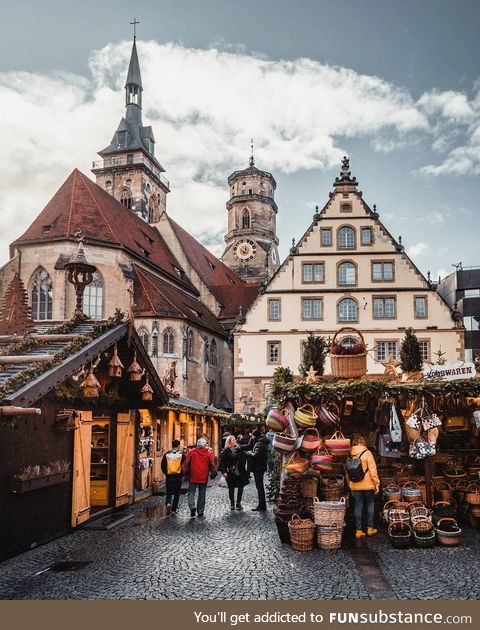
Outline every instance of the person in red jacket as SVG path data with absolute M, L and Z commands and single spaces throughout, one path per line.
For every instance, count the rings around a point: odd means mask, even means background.
M 193 448 L 187 455 L 184 465 L 184 472 L 189 481 L 188 492 L 188 503 L 192 519 L 197 515 L 201 519 L 204 515 L 206 492 L 209 474 L 216 475 L 216 470 L 212 451 L 207 448 L 207 440 L 203 437 L 198 439 L 196 448 Z M 195 504 L 195 496 L 198 488 L 198 498 L 196 506 Z

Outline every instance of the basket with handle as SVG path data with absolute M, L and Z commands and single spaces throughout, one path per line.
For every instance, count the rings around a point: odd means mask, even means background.
M 314 428 L 316 424 L 318 417 L 315 411 L 313 406 L 310 404 L 306 404 L 295 410 L 294 414 L 294 418 L 297 425 L 301 428 Z
M 313 498 L 317 496 L 318 479 L 314 477 L 309 475 L 305 475 L 301 480 L 301 489 L 303 497 L 309 498 Z
M 388 523 L 388 514 L 390 509 L 395 507 L 402 506 L 403 506 L 403 503 L 398 500 L 388 500 L 384 505 L 381 514 L 382 520 L 386 523 Z
M 320 549 L 327 550 L 340 549 L 342 542 L 342 536 L 345 525 L 343 524 L 331 523 L 333 524 L 321 526 L 321 525 L 317 526 L 317 544 Z
M 300 450 L 308 454 L 311 454 L 315 452 L 320 448 L 322 444 L 322 440 L 317 429 L 315 428 L 307 428 L 304 432 L 301 441 Z
M 393 547 L 400 549 L 408 548 L 411 543 L 412 531 L 410 526 L 407 521 L 395 521 L 391 522 L 388 528 L 388 533 Z
M 458 546 L 461 542 L 462 531 L 458 525 L 457 521 L 453 518 L 440 518 L 436 527 L 436 534 L 438 543 L 445 546 Z
M 340 475 L 324 475 L 321 480 L 320 487 L 320 496 L 323 501 L 339 501 L 343 494 L 344 488 L 344 476 Z
M 401 495 L 402 501 L 407 503 L 418 502 L 422 498 L 422 494 L 420 490 L 416 487 L 415 483 L 410 481 L 403 484 L 401 491 Z
M 388 501 L 397 501 L 397 502 L 401 500 L 401 489 L 398 485 L 390 484 L 383 489 L 383 494 L 384 498 Z
M 334 336 L 332 342 L 332 348 L 335 346 L 338 335 L 345 331 L 349 331 L 353 332 L 359 336 L 364 349 L 364 351 L 358 354 L 340 354 L 330 353 L 331 367 L 331 372 L 333 376 L 344 378 L 355 378 L 364 376 L 367 371 L 367 356 L 364 337 L 360 331 L 352 327 L 341 327 Z
M 338 501 L 321 501 L 316 498 L 314 498 L 313 504 L 315 524 L 324 526 L 331 525 L 335 523 L 340 524 L 344 523 L 346 508 L 345 498 L 343 497 Z
M 417 487 L 421 494 L 421 499 L 425 504 L 427 501 L 427 487 L 425 478 L 419 478 L 415 483 L 416 487 Z
M 312 455 L 310 459 L 310 466 L 316 470 L 323 471 L 331 471 L 333 463 L 333 457 L 327 453 L 323 447 L 318 449 L 316 453 Z
M 285 432 L 280 434 L 276 433 L 273 438 L 273 447 L 275 451 L 282 453 L 290 453 L 294 450 L 296 441 L 295 437 L 291 436 Z
M 288 430 L 289 426 L 289 422 L 284 413 L 280 412 L 275 408 L 269 410 L 265 423 L 268 428 L 274 431 L 283 431 Z
M 411 521 L 414 534 L 415 532 L 419 535 L 424 535 L 432 533 L 434 530 L 433 523 L 430 517 L 422 517 L 420 516 Z
M 288 461 L 284 468 L 287 475 L 295 477 L 300 477 L 308 468 L 308 459 L 303 458 L 296 452 L 294 452 Z
M 345 437 L 342 432 L 337 430 L 331 437 L 324 440 L 325 446 L 330 455 L 334 456 L 345 456 L 349 454 L 351 447 L 351 440 Z
M 288 524 L 292 548 L 298 551 L 309 551 L 313 549 L 315 532 L 315 524 L 309 519 L 301 519 L 298 514 L 294 514 Z
M 398 521 L 410 523 L 410 513 L 406 504 L 404 503 L 398 502 L 396 506 L 391 507 L 388 511 L 387 516 L 387 522 L 392 523 Z
M 477 475 L 480 470 L 480 456 L 475 455 L 470 453 L 465 459 L 465 464 L 466 470 L 469 475 Z
M 429 531 L 420 531 L 414 527 L 413 532 L 413 538 L 415 546 L 421 548 L 430 548 L 435 546 L 436 538 L 436 534 L 432 527 Z
M 480 481 L 472 481 L 468 486 L 465 495 L 466 502 L 470 505 L 476 506 L 480 504 Z

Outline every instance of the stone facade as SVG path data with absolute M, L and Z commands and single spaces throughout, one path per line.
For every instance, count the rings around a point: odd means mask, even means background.
M 228 213 L 228 231 L 225 237 L 226 247 L 222 256 L 222 261 L 248 282 L 261 282 L 270 279 L 279 267 L 278 242 L 276 231 L 276 217 L 278 209 L 273 197 L 277 184 L 271 173 L 257 169 L 252 157 L 248 168 L 233 173 L 228 179 L 230 197 L 226 205 Z
M 463 329 L 452 318 L 451 309 L 405 253 L 403 246 L 392 237 L 380 220 L 376 208 L 370 209 L 357 189 L 357 181 L 350 176 L 346 159 L 340 176 L 334 184 L 335 190 L 321 212 L 316 212 L 312 223 L 297 245 L 291 248 L 289 255 L 268 285 L 249 310 L 244 324 L 238 326 L 235 332 L 235 410 L 261 410 L 265 403 L 265 390 L 277 365 L 289 366 L 297 375 L 302 361 L 302 345 L 310 331 L 332 338 L 341 327 L 353 327 L 363 334 L 368 349 L 367 362 L 368 373 L 381 375 L 389 355 L 399 357 L 400 344 L 406 327 L 414 327 L 426 361 L 435 361 L 434 353 L 441 347 L 447 361 L 455 361 L 463 355 Z M 355 334 L 347 330 L 338 337 L 339 341 Z M 326 373 L 331 371 L 327 358 Z

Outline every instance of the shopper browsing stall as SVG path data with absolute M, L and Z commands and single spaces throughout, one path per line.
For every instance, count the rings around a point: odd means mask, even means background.
M 231 510 L 243 510 L 241 503 L 243 493 L 243 489 L 249 482 L 248 477 L 248 473 L 246 469 L 247 457 L 241 446 L 237 444 L 237 439 L 233 436 L 229 436 L 226 441 L 225 447 L 220 456 L 219 463 L 219 469 L 225 478 L 229 489 L 229 497 L 231 506 Z M 237 489 L 237 499 L 235 504 L 235 489 Z
M 367 535 L 371 536 L 378 533 L 374 526 L 374 495 L 379 493 L 380 482 L 374 457 L 368 448 L 365 439 L 361 436 L 357 436 L 353 440 L 349 459 L 346 464 L 349 486 L 354 502 L 354 514 L 356 531 L 355 538 L 362 538 L 366 535 L 362 528 L 362 519 L 364 508 L 366 508 L 367 516 Z M 355 460 L 359 460 L 360 464 L 356 464 Z
M 175 514 L 178 506 L 183 475 L 182 471 L 182 467 L 185 461 L 185 456 L 183 451 L 179 450 L 180 445 L 180 441 L 176 439 L 172 441 L 172 449 L 166 452 L 163 457 L 161 463 L 161 468 L 166 478 L 166 505 L 167 509 L 170 513 Z

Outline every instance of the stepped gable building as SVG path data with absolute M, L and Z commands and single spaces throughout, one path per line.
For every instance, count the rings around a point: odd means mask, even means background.
M 230 197 L 226 205 L 228 213 L 228 231 L 225 237 L 226 245 L 222 258 L 224 263 L 248 282 L 258 283 L 268 281 L 279 267 L 278 240 L 276 233 L 276 217 L 278 210 L 274 197 L 276 182 L 271 173 L 256 168 L 252 150 L 248 168 L 233 172 L 228 179 L 230 190 Z
M 418 336 L 425 361 L 435 360 L 433 354 L 441 347 L 447 361 L 453 361 L 463 356 L 463 328 L 452 317 L 452 311 L 431 282 L 425 278 L 406 254 L 400 238 L 396 241 L 381 222 L 375 206 L 371 209 L 364 200 L 355 177 L 351 176 L 348 159 L 344 158 L 340 175 L 336 180 L 328 201 L 321 211 L 316 210 L 312 223 L 297 245 L 292 247 L 288 257 L 246 314 L 245 322 L 235 329 L 235 410 L 261 410 L 265 403 L 265 394 L 275 368 L 280 365 L 289 367 L 297 374 L 302 358 L 303 343 L 310 332 L 332 337 L 342 327 L 353 327 L 363 333 L 368 350 L 368 374 L 383 374 L 389 355 L 399 359 L 400 344 L 406 328 L 412 326 Z M 338 336 L 342 343 L 348 344 L 355 335 L 347 330 Z M 326 373 L 331 369 L 327 358 Z
M 100 152 L 103 161 L 93 169 L 97 184 L 75 169 L 29 227 L 10 247 L 10 260 L 0 270 L 0 298 L 4 297 L 8 287 L 16 275 L 25 285 L 34 322 L 45 325 L 70 318 L 75 308 L 74 288 L 67 282 L 65 265 L 77 251 L 76 237 L 81 231 L 85 240 L 85 255 L 97 268 L 93 281 L 84 292 L 84 312 L 94 320 L 107 318 L 119 308 L 125 311 L 132 307 L 140 337 L 159 375 L 176 373 L 175 389 L 181 396 L 207 404 L 221 405 L 225 409 L 231 408 L 233 397 L 233 365 L 231 331 L 240 313 L 246 311 L 258 294 L 258 285 L 246 283 L 167 215 L 164 202 L 170 187 L 162 174 L 164 170 L 154 156 L 154 139 L 151 127 L 143 126 L 141 112 L 143 90 L 136 44 L 134 40 L 126 84 L 126 112 L 109 147 Z

